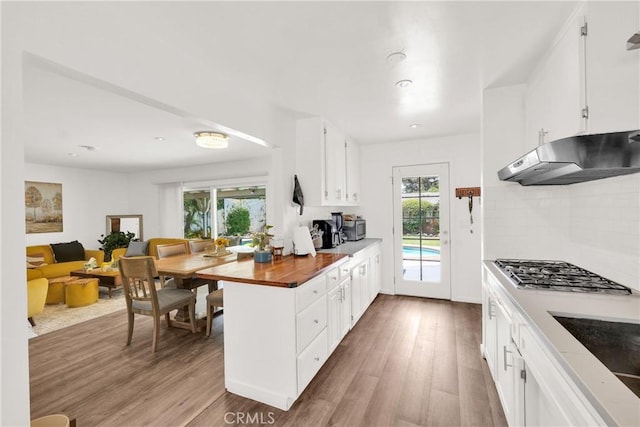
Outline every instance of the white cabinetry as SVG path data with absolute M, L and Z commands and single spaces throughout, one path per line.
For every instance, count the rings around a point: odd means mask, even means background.
M 588 133 L 599 133 L 640 129 L 640 50 L 626 51 L 626 41 L 640 29 L 640 3 L 636 1 L 630 2 L 586 2 L 586 17 L 588 24 L 587 49 L 587 99 L 589 107 Z
M 639 129 L 640 122 L 640 50 L 626 51 L 626 40 L 640 28 L 640 2 L 593 3 L 589 2 L 576 11 L 534 72 L 529 82 L 526 94 L 526 143 L 528 148 L 535 148 L 539 144 L 582 133 L 590 134 Z
M 583 108 L 586 108 L 585 63 L 585 37 L 581 34 L 584 26 L 584 16 L 582 11 L 572 18 L 546 56 L 539 65 L 529 83 L 526 94 L 526 143 L 528 148 L 534 148 L 543 143 L 578 134 L 586 130 L 586 121 L 583 117 Z
M 482 349 L 493 379 L 509 425 L 537 426 L 542 425 L 566 426 L 575 425 L 607 425 L 602 419 L 577 386 L 546 348 L 541 338 L 537 335 L 520 310 L 511 300 L 491 272 L 485 268 L 483 275 L 483 340 Z
M 305 204 L 312 206 L 351 206 L 359 204 L 359 149 L 356 143 L 348 138 L 336 127 L 324 119 L 318 117 L 298 120 L 296 124 L 296 172 L 305 196 Z
M 342 282 L 335 286 L 333 277 L 339 278 L 340 271 L 349 261 L 345 258 L 331 270 L 306 282 L 294 289 L 225 281 L 225 386 L 230 392 L 268 404 L 287 411 L 312 379 L 343 336 L 343 304 L 336 305 L 338 315 L 333 309 L 336 302 L 334 291 L 340 289 Z M 328 286 L 333 286 L 331 292 L 327 293 Z M 338 317 L 340 324 L 333 324 Z
M 328 296 L 328 322 L 327 326 L 328 336 L 328 351 L 330 355 L 333 352 L 340 342 L 350 329 L 351 325 L 351 285 L 348 262 L 339 268 L 335 269 L 328 273 Z
M 380 260 L 380 244 L 377 243 L 361 251 L 356 253 L 351 260 L 351 281 L 352 293 L 351 297 L 352 317 L 352 326 L 354 326 L 368 307 L 378 294 L 381 287 Z
M 359 151 L 359 145 L 352 140 L 347 138 L 345 141 L 345 154 L 346 174 L 345 178 L 346 180 L 345 184 L 346 202 L 350 205 L 358 205 L 360 201 L 360 171 L 359 164 L 360 160 Z

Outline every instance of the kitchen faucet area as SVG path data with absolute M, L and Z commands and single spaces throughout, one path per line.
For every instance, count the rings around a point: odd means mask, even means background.
M 640 1 L 619 0 L 539 1 L 193 1 L 81 1 L 53 2 L 0 1 L 2 90 L 0 162 L 0 427 L 50 422 L 68 426 L 374 425 L 379 426 L 640 426 Z

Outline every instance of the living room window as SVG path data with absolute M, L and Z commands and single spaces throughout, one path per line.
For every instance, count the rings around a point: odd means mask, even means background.
M 185 185 L 183 192 L 184 222 L 183 220 L 184 234 L 185 238 L 209 238 L 223 235 L 244 237 L 248 240 L 250 232 L 262 229 L 266 223 L 266 185 L 237 186 L 209 186 L 205 188 L 193 188 Z

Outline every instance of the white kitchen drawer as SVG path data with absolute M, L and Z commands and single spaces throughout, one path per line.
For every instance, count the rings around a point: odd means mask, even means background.
M 328 344 L 326 327 L 316 338 L 297 358 L 298 389 L 298 393 L 300 395 L 327 359 L 327 348 Z
M 322 297 L 297 315 L 296 323 L 297 339 L 297 352 L 298 354 L 306 348 L 309 344 L 318 334 L 322 330 L 326 328 L 327 322 L 327 300 L 326 296 L 322 296 Z
M 296 308 L 298 313 L 299 313 L 319 298 L 326 294 L 326 281 L 327 283 L 326 275 L 321 275 L 310 280 L 304 283 L 297 288 L 296 289 Z
M 327 292 L 329 292 L 337 286 L 339 285 L 340 281 L 340 273 L 339 268 L 335 268 L 327 273 Z

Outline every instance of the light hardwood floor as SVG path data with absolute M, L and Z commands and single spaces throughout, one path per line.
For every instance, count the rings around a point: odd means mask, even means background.
M 29 344 L 30 356 L 31 418 L 53 413 L 63 413 L 77 420 L 77 426 L 176 426 L 261 425 L 314 426 L 332 425 L 347 426 L 455 426 L 459 425 L 504 426 L 506 422 L 485 361 L 481 357 L 479 349 L 481 337 L 481 309 L 479 305 L 409 297 L 380 295 L 326 363 L 292 408 L 286 412 L 226 392 L 224 388 L 223 347 L 223 316 L 216 317 L 211 338 L 179 329 L 162 329 L 156 355 L 150 353 L 152 325 L 148 317 L 137 316 L 132 345 L 126 348 L 126 313 L 122 311 L 32 339 Z

